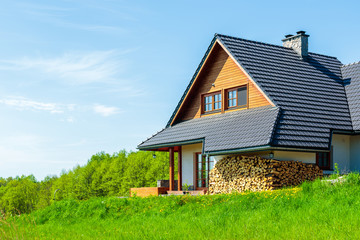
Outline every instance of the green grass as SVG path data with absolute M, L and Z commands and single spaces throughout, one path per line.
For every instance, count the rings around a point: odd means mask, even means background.
M 85 201 L 65 200 L 56 203 L 46 208 L 26 215 L 4 218 L 0 223 L 0 239 L 12 238 L 27 239 L 360 239 L 360 180 L 358 174 L 351 174 L 346 178 L 346 182 L 333 184 L 326 182 L 316 181 L 312 183 L 304 183 L 301 187 L 267 192 L 193 197 L 189 196 L 156 197 L 142 198 L 96 198 Z

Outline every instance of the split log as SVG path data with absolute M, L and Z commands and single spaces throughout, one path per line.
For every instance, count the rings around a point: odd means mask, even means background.
M 214 168 L 209 173 L 209 194 L 230 193 L 235 191 L 240 192 L 249 191 L 260 191 L 277 189 L 282 187 L 299 185 L 306 180 L 310 180 L 311 181 L 323 176 L 322 170 L 317 166 L 313 164 L 309 164 L 298 161 L 280 161 L 272 159 L 265 159 L 255 156 L 233 156 L 229 157 L 226 157 L 217 162 Z

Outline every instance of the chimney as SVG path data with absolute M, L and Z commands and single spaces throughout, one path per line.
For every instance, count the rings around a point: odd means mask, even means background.
M 295 52 L 299 54 L 299 55 L 302 59 L 307 57 L 308 55 L 308 39 L 309 35 L 305 34 L 305 31 L 298 31 L 296 35 L 290 35 L 292 34 L 286 35 L 285 34 L 285 39 L 281 40 L 283 41 L 283 46 L 288 48 L 292 48 Z

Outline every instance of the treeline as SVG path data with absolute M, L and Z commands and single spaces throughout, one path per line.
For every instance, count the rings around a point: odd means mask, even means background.
M 9 213 L 13 214 L 24 213 L 28 213 L 34 210 L 48 206 L 54 201 L 65 199 L 72 199 L 85 200 L 92 197 L 111 196 L 128 196 L 130 187 L 147 187 L 156 186 L 156 180 L 163 179 L 168 179 L 169 171 L 168 152 L 157 152 L 155 159 L 152 152 L 145 152 L 141 151 L 128 153 L 124 150 L 112 155 L 102 152 L 92 156 L 85 166 L 78 166 L 71 170 L 62 172 L 59 176 L 49 176 L 41 181 L 37 181 L 33 175 L 5 179 L 0 177 L 0 213 Z

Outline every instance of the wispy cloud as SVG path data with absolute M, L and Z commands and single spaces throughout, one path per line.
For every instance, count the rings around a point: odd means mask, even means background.
M 62 27 L 69 28 L 77 29 L 87 31 L 94 32 L 98 32 L 112 34 L 124 34 L 128 31 L 126 29 L 116 26 L 108 25 L 88 24 L 79 23 L 69 22 L 62 20 L 54 20 L 54 24 L 55 24 Z
M 120 109 L 116 107 L 110 107 L 98 104 L 95 104 L 93 107 L 94 112 L 102 116 L 106 117 L 120 113 Z
M 4 104 L 8 106 L 14 107 L 19 110 L 29 110 L 46 111 L 52 113 L 64 113 L 65 110 L 73 110 L 75 106 L 74 104 L 68 104 L 46 103 L 32 100 L 21 97 L 12 97 L 10 98 L 0 99 L 0 103 Z
M 48 112 L 54 114 L 61 114 L 75 112 L 88 112 L 90 111 L 101 116 L 106 117 L 121 113 L 122 112 L 119 107 L 100 105 L 102 104 L 84 105 L 71 104 L 53 103 L 49 103 L 37 101 L 22 97 L 8 97 L 6 98 L 0 99 L 0 104 L 3 104 L 21 111 L 25 110 L 38 111 L 43 111 Z M 76 119 L 72 116 L 61 118 L 60 121 L 65 122 L 73 123 Z
M 25 57 L 15 60 L 0 60 L 0 70 L 20 71 L 29 70 L 36 70 L 50 74 L 53 78 L 59 78 L 71 84 L 84 84 L 96 82 L 106 82 L 114 80 L 116 73 L 117 75 L 126 63 L 116 58 L 118 52 L 114 50 L 109 51 L 98 51 L 84 54 L 76 53 L 68 53 L 56 58 L 33 58 Z

